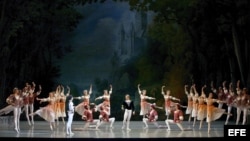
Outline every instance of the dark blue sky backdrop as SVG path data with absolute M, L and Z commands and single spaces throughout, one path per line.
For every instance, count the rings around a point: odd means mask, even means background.
M 84 89 L 88 88 L 90 84 L 94 84 L 94 79 L 98 77 L 104 79 L 108 78 L 111 68 L 110 60 L 113 54 L 115 49 L 117 48 L 120 30 L 121 25 L 124 25 L 125 31 L 135 20 L 135 13 L 129 10 L 129 5 L 125 2 L 116 2 L 108 1 L 104 3 L 96 3 L 77 7 L 78 10 L 83 14 L 83 18 L 80 22 L 77 27 L 73 32 L 66 36 L 67 37 L 64 41 L 64 45 L 69 45 L 73 47 L 73 52 L 66 55 L 63 59 L 58 62 L 61 66 L 61 77 L 56 82 L 66 85 L 73 83 L 80 89 Z

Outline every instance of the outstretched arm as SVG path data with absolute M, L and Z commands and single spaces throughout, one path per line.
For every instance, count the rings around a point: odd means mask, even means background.
M 59 94 L 60 94 L 61 88 L 59 84 L 56 89 L 56 93 Z
M 164 92 L 164 87 L 166 86 L 162 86 L 161 93 L 162 95 L 166 94 Z
M 39 90 L 36 94 L 36 96 L 40 95 L 40 94 L 42 90 L 42 88 L 40 84 L 39 86 Z
M 98 96 L 100 97 L 95 98 L 95 100 L 98 100 L 103 98 L 103 96 Z
M 187 88 L 188 86 L 189 85 L 185 85 L 184 88 L 185 94 L 188 95 L 189 95 L 188 92 Z
M 196 85 L 194 83 L 193 87 L 194 93 L 197 94 L 198 94 L 197 90 L 196 89 Z
M 193 90 L 194 84 L 190 87 L 190 91 L 189 94 L 193 94 Z
M 49 101 L 49 98 L 38 98 L 37 96 L 36 100 L 39 101 L 40 101 L 40 103 Z
M 32 88 L 34 91 L 36 86 L 35 82 L 32 82 Z
M 70 88 L 71 87 L 67 86 L 68 91 L 66 95 L 67 96 L 71 95 L 70 94 Z
M 89 91 L 89 95 L 93 94 L 92 93 L 92 85 L 91 83 Z
M 236 89 L 238 96 L 241 92 L 240 83 L 240 79 L 239 81 L 238 79 Z
M 216 93 L 216 89 L 214 87 L 213 81 L 211 81 L 211 84 L 210 84 L 212 92 L 215 93 Z
M 222 85 L 224 90 L 225 88 L 226 90 L 226 81 L 223 81 Z
M 61 85 L 61 94 L 65 95 L 64 94 L 64 86 Z
M 207 87 L 206 86 L 205 84 L 202 88 L 201 94 L 204 95 L 205 95 L 205 91 L 203 90 Z
M 138 91 L 139 95 L 141 95 L 140 84 L 138 84 Z
M 171 97 L 172 100 L 175 100 L 179 101 L 181 100 L 175 97 Z
M 110 85 L 109 95 L 110 94 L 112 94 L 112 85 Z
M 155 100 L 155 98 L 153 97 L 145 96 L 145 98 L 151 100 Z

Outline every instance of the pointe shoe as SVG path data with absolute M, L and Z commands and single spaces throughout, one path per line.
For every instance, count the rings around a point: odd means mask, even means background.
M 18 134 L 19 132 L 18 128 L 15 128 L 15 130 Z
M 147 126 L 145 127 L 144 128 L 144 129 L 148 129 L 148 126 Z
M 128 131 L 131 131 L 131 129 L 129 128 L 125 129 Z
M 53 126 L 51 124 L 50 127 L 51 131 L 53 131 Z

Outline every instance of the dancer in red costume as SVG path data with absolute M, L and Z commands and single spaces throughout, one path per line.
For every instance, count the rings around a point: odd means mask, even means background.
M 170 122 L 172 124 L 176 124 L 180 129 L 181 131 L 188 130 L 188 129 L 183 128 L 182 124 L 181 124 L 184 119 L 183 112 L 180 108 L 182 106 L 177 103 L 175 103 L 175 110 L 173 112 L 174 117 L 173 119 L 169 119 L 165 120 L 166 124 L 168 128 L 167 130 L 169 131 L 171 130 L 170 126 Z
M 98 129 L 102 124 L 106 123 L 110 123 L 110 127 L 112 130 L 113 126 L 113 125 L 115 121 L 115 117 L 111 117 L 110 119 L 108 111 L 105 110 L 108 109 L 102 106 L 100 108 L 100 116 L 99 114 L 100 123 L 97 124 L 96 129 Z
M 42 90 L 41 84 L 40 86 L 39 84 L 39 89 L 36 93 L 35 90 L 35 86 L 37 85 L 33 82 L 32 81 L 32 86 L 30 91 L 29 92 L 28 98 L 29 100 L 28 104 L 29 102 L 28 106 L 30 111 L 29 112 L 29 113 L 33 113 L 34 111 L 34 104 L 35 100 L 37 97 L 38 96 L 39 96 Z M 31 116 L 31 124 L 34 125 L 34 118 L 35 117 Z
M 86 122 L 83 128 L 85 131 L 90 125 L 91 124 L 96 124 L 96 128 L 97 130 L 100 123 L 100 120 L 98 119 L 93 119 L 93 116 L 94 108 L 92 109 L 91 110 L 90 105 L 86 105 L 85 104 L 84 109 L 85 107 L 84 112 L 82 116 L 82 118 L 85 122 L 86 120 Z
M 17 88 L 14 88 L 13 90 L 13 94 L 10 95 L 6 100 L 6 102 L 14 107 L 14 112 L 13 110 L 14 116 L 14 128 L 18 134 L 20 131 L 20 122 L 21 108 L 23 105 L 23 100 L 22 91 Z
M 236 103 L 237 110 L 237 114 L 236 125 L 238 125 L 240 120 L 240 116 L 243 111 L 243 118 L 242 125 L 245 125 L 246 124 L 247 114 L 247 110 L 249 109 L 250 103 L 250 96 L 249 96 L 247 88 L 243 88 L 241 91 L 241 89 L 239 85 L 240 85 L 240 81 L 238 81 L 237 84 L 237 90 L 239 94 L 237 96 L 234 102 Z
M 157 124 L 158 116 L 158 111 L 157 113 L 156 108 L 162 109 L 162 107 L 159 107 L 154 104 L 151 104 L 150 107 L 150 109 L 148 113 L 144 119 L 143 117 L 143 121 L 145 125 L 144 129 L 147 129 L 148 127 L 148 123 L 153 123 L 158 129 L 160 127 L 158 123 Z
M 109 90 L 104 90 L 104 91 L 103 95 L 96 98 L 95 100 L 98 100 L 103 99 L 103 102 L 98 105 L 96 106 L 98 107 L 96 107 L 98 111 L 101 111 L 100 108 L 101 107 L 105 108 L 105 111 L 107 111 L 107 113 L 110 117 L 111 113 L 111 109 L 110 100 L 112 92 L 112 85 L 110 85 L 110 90 L 108 91 Z
M 226 97 L 226 101 L 225 102 L 227 106 L 227 113 L 228 113 L 225 123 L 225 125 L 227 125 L 230 117 L 232 108 L 236 107 L 235 106 L 235 105 L 234 101 L 236 97 L 233 87 L 231 82 L 229 85 L 229 91 Z
M 162 86 L 162 88 L 161 92 L 164 98 L 165 102 L 165 114 L 167 117 L 168 120 L 170 114 L 172 110 L 171 109 L 172 106 L 174 105 L 173 100 L 178 101 L 179 101 L 181 100 L 177 98 L 170 95 L 171 91 L 169 90 L 164 91 L 165 86 Z
M 92 85 L 90 85 L 89 91 L 87 90 L 83 90 L 83 92 L 82 96 L 76 97 L 73 99 L 83 100 L 82 102 L 75 107 L 75 111 L 80 115 L 82 116 L 84 112 L 85 108 L 84 107 L 85 105 L 89 105 L 90 103 L 90 97 L 92 93 Z
M 224 81 L 222 85 L 223 85 L 223 87 L 219 87 L 218 90 L 214 87 L 213 80 L 211 83 L 211 89 L 213 93 L 217 95 L 217 99 L 219 100 L 218 104 L 218 108 L 222 108 L 226 97 L 225 92 L 227 93 L 227 88 L 225 87 L 226 81 Z
M 150 109 L 150 107 L 152 104 L 146 101 L 146 100 L 150 99 L 148 100 L 155 100 L 155 98 L 147 96 L 146 93 L 148 91 L 144 90 L 141 91 L 140 86 L 140 84 L 138 84 L 138 92 L 140 96 L 140 109 L 141 107 L 140 111 L 140 115 L 143 116 L 144 119 L 147 113 L 148 115 L 148 113 Z
M 31 125 L 30 119 L 29 116 L 29 92 L 32 91 L 32 90 L 31 86 L 27 83 L 26 82 L 25 86 L 22 91 L 23 101 L 23 108 L 21 112 L 25 111 L 26 118 L 28 122 L 29 125 Z M 31 92 L 33 93 L 35 91 Z

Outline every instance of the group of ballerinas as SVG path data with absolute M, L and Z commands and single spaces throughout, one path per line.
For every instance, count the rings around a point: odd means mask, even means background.
M 9 105 L 0 110 L 0 115 L 5 114 L 7 114 L 13 111 L 14 117 L 14 127 L 15 131 L 19 133 L 20 131 L 20 116 L 23 111 L 25 111 L 25 114 L 29 125 L 34 125 L 34 118 L 33 116 L 29 117 L 30 115 L 28 114 L 33 113 L 34 109 L 34 102 L 36 97 L 41 93 L 42 88 L 39 84 L 39 90 L 37 91 L 35 90 L 36 86 L 36 85 L 33 81 L 31 86 L 29 83 L 26 83 L 23 89 L 20 89 L 16 87 L 13 89 L 13 93 L 9 95 L 6 101 L 8 104 Z
M 85 130 L 91 126 L 91 124 L 94 125 L 97 130 L 98 130 L 100 126 L 104 123 L 110 123 L 110 128 L 113 128 L 113 125 L 115 121 L 115 119 L 114 117 L 110 117 L 111 110 L 110 99 L 112 92 L 112 85 L 110 85 L 110 89 L 109 90 L 105 90 L 103 91 L 103 95 L 96 98 L 95 97 L 95 101 L 103 99 L 102 100 L 104 101 L 97 105 L 94 103 L 90 103 L 90 97 L 92 93 L 92 86 L 91 84 L 89 91 L 88 90 L 84 90 L 82 96 L 77 97 L 73 97 L 73 99 L 83 100 L 82 101 L 82 102 L 76 106 L 75 107 L 75 111 L 80 115 L 81 115 L 83 120 L 86 121 L 85 126 L 84 124 L 83 130 Z M 93 112 L 96 112 L 99 111 L 99 118 L 97 119 L 93 119 Z M 70 132 L 71 134 L 73 133 L 71 132 Z
M 185 85 L 184 88 L 185 93 L 187 96 L 187 104 L 188 105 L 184 106 L 180 104 L 180 99 L 170 95 L 170 90 L 164 90 L 165 86 L 162 86 L 162 94 L 164 98 L 165 102 L 165 110 L 166 120 L 165 120 L 168 130 L 171 130 L 170 123 L 175 124 L 179 127 L 181 131 L 190 130 L 189 128 L 183 128 L 182 124 L 181 124 L 184 119 L 184 114 L 189 115 L 188 121 L 190 122 L 193 117 L 193 127 L 195 126 L 196 120 L 200 121 L 199 129 L 202 129 L 202 124 L 205 119 L 208 125 L 208 133 L 210 133 L 211 127 L 211 122 L 216 120 L 220 118 L 224 114 L 228 115 L 225 122 L 225 126 L 227 124 L 231 115 L 232 108 L 236 108 L 237 112 L 236 125 L 238 125 L 240 120 L 241 113 L 243 112 L 243 120 L 242 125 L 246 125 L 247 112 L 250 107 L 250 97 L 247 88 L 240 89 L 240 81 L 237 81 L 236 89 L 233 89 L 232 83 L 229 84 L 229 88 L 226 87 L 226 81 L 224 81 L 221 88 L 220 86 L 217 91 L 214 87 L 212 81 L 211 86 L 211 93 L 210 91 L 207 98 L 205 91 L 206 85 L 201 88 L 201 95 L 197 92 L 195 84 L 191 86 L 188 92 L 188 85 Z M 162 127 L 157 123 L 158 115 L 156 108 L 163 109 L 162 107 L 159 107 L 154 104 L 148 102 L 145 100 L 155 100 L 155 98 L 146 96 L 146 90 L 140 90 L 140 83 L 138 86 L 138 92 L 140 95 L 141 102 L 140 105 L 141 108 L 140 115 L 143 116 L 143 121 L 145 124 L 145 128 L 148 128 L 148 122 L 152 122 L 157 127 Z M 226 104 L 227 110 L 222 108 L 223 104 Z M 185 113 L 180 108 L 186 108 Z M 172 113 L 173 119 L 169 119 L 169 117 Z M 219 107 L 215 107 L 215 103 L 217 103 Z M 214 94 L 217 95 L 217 98 L 214 98 Z
M 189 86 L 185 85 L 184 89 L 187 96 L 188 102 L 185 114 L 189 114 L 189 117 L 188 121 L 190 122 L 193 117 L 193 127 L 195 126 L 196 120 L 200 120 L 200 124 L 199 129 L 201 129 L 203 121 L 206 119 L 206 121 L 208 124 L 208 132 L 210 132 L 211 126 L 211 122 L 216 120 L 220 118 L 223 114 L 227 115 L 225 123 L 225 125 L 227 125 L 231 116 L 232 116 L 232 109 L 235 108 L 237 109 L 237 114 L 236 123 L 234 124 L 238 125 L 240 120 L 241 113 L 243 112 L 243 118 L 242 125 L 245 125 L 246 123 L 247 116 L 247 112 L 250 106 L 250 96 L 249 96 L 247 88 L 240 89 L 240 81 L 237 81 L 236 87 L 234 90 L 232 82 L 227 89 L 226 85 L 226 81 L 222 82 L 222 86 L 217 89 L 214 86 L 212 81 L 211 84 L 211 93 L 210 91 L 207 98 L 205 92 L 206 85 L 205 85 L 201 88 L 201 92 L 200 96 L 196 89 L 195 85 L 190 86 L 190 91 L 187 90 L 188 87 Z M 224 103 L 225 104 L 227 108 L 225 110 L 223 107 Z M 215 107 L 214 103 L 217 103 L 218 107 Z M 214 98 L 214 94 L 216 97 L 218 98 Z
M 237 108 L 237 117 L 236 124 L 238 124 L 240 119 L 241 111 L 243 111 L 243 124 L 247 123 L 246 122 L 247 111 L 249 107 L 249 101 L 250 99 L 246 88 L 240 89 L 240 82 L 238 80 L 236 90 L 233 89 L 232 83 L 229 84 L 229 88 L 226 87 L 226 82 L 223 82 L 222 87 L 219 87 L 218 90 L 214 88 L 213 83 L 211 83 L 211 92 L 206 96 L 205 92 L 206 84 L 201 89 L 201 95 L 197 92 L 195 84 L 191 86 L 189 92 L 187 84 L 184 86 L 184 90 L 187 97 L 187 105 L 185 106 L 181 105 L 181 100 L 171 95 L 171 91 L 163 86 L 161 88 L 161 93 L 165 101 L 164 107 L 157 106 L 155 103 L 148 102 L 147 100 L 155 100 L 155 98 L 146 95 L 148 91 L 140 89 L 140 84 L 137 85 L 140 98 L 140 115 L 142 116 L 142 120 L 145 125 L 144 128 L 148 128 L 148 123 L 152 123 L 159 128 L 164 126 L 157 124 L 158 116 L 157 109 L 165 110 L 166 119 L 165 121 L 167 129 L 171 131 L 170 124 L 175 124 L 179 127 L 181 131 L 190 130 L 190 128 L 183 128 L 182 122 L 184 119 L 184 114 L 189 115 L 188 121 L 190 122 L 193 117 L 193 126 L 195 126 L 196 120 L 200 120 L 200 124 L 199 128 L 201 129 L 204 119 L 208 124 L 208 134 L 211 129 L 211 122 L 220 118 L 223 114 L 227 114 L 227 118 L 225 124 L 227 124 L 231 115 L 231 111 L 233 107 Z M 102 123 L 109 123 L 112 129 L 115 121 L 115 117 L 110 117 L 111 109 L 110 99 L 112 92 L 112 84 L 109 90 L 104 90 L 102 96 L 95 98 L 95 101 L 99 100 L 103 100 L 100 104 L 90 103 L 90 99 L 92 92 L 92 84 L 89 90 L 83 90 L 82 96 L 76 97 L 70 96 L 70 89 L 67 85 L 68 91 L 65 95 L 64 92 L 64 87 L 60 85 L 54 91 L 50 92 L 48 98 L 36 98 L 39 102 L 48 102 L 48 104 L 34 112 L 32 107 L 30 113 L 28 111 L 26 116 L 29 124 L 34 125 L 34 121 L 33 116 L 37 114 L 50 123 L 51 131 L 56 127 L 55 120 L 59 125 L 59 118 L 62 118 L 63 123 L 66 116 L 66 110 L 68 114 L 68 119 L 66 127 L 66 135 L 72 135 L 73 133 L 71 127 L 73 119 L 73 116 L 75 112 L 80 115 L 85 122 L 83 129 L 85 130 L 93 125 L 97 131 Z M 20 133 L 19 121 L 21 109 L 24 105 L 25 112 L 29 110 L 25 105 L 31 105 L 34 100 L 41 92 L 41 86 L 39 86 L 39 90 L 35 93 L 35 85 L 33 82 L 31 87 L 27 83 L 26 86 L 22 91 L 14 87 L 13 93 L 6 100 L 14 109 L 14 114 L 15 130 Z M 124 110 L 123 124 L 122 129 L 130 130 L 130 122 L 131 116 L 135 114 L 135 109 L 133 100 L 130 99 L 130 95 L 126 93 L 121 109 Z M 25 97 L 29 94 L 33 94 L 33 99 L 30 104 L 24 101 Z M 97 119 L 93 119 L 93 112 L 99 112 L 99 116 Z M 83 100 L 78 105 L 74 106 L 73 100 Z M 222 108 L 222 104 L 226 104 L 228 108 L 228 111 Z M 68 104 L 68 109 L 65 108 L 66 100 Z M 218 103 L 218 107 L 214 107 L 214 103 Z M 216 99 L 212 96 L 215 94 L 218 95 Z M 6 113 L 9 110 L 0 110 Z M 182 111 L 182 108 L 186 108 L 185 112 Z M 31 122 L 30 124 L 29 117 L 31 116 Z M 170 119 L 170 114 L 173 119 Z

